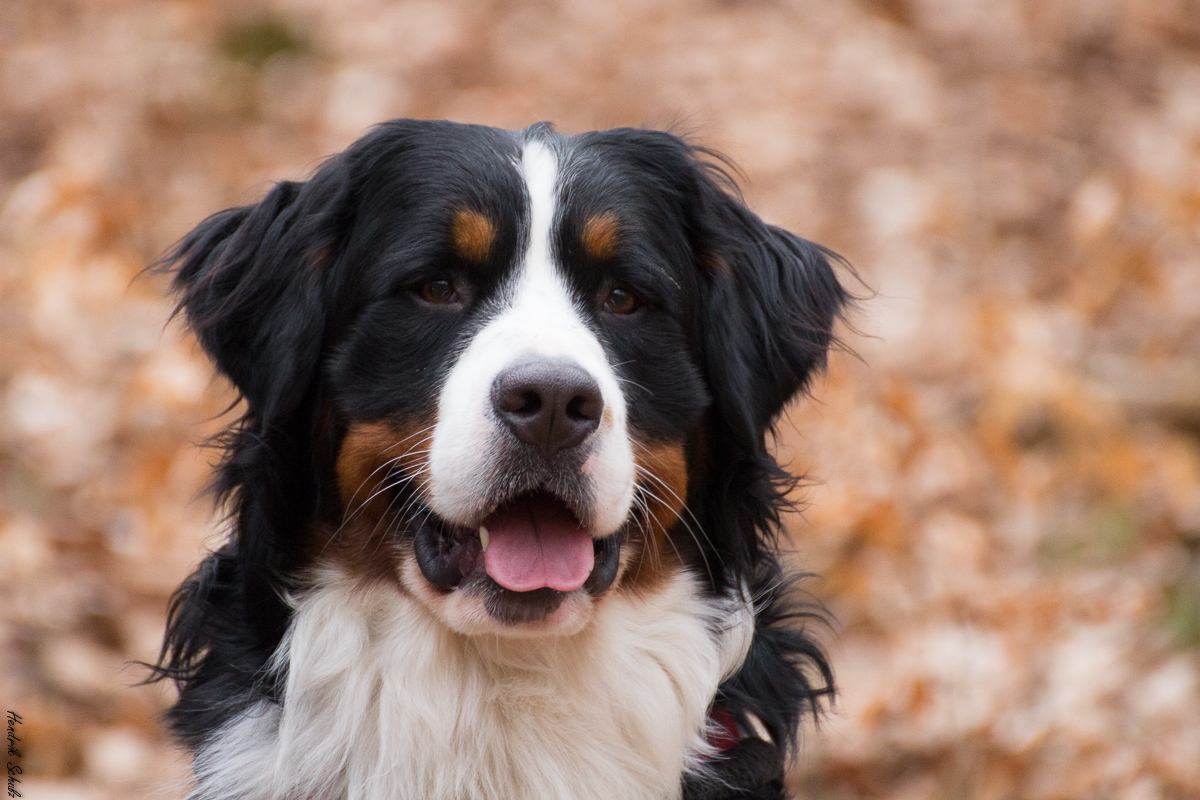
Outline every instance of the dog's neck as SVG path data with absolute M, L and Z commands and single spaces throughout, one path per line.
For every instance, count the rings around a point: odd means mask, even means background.
M 754 623 L 746 605 L 705 599 L 693 577 L 680 572 L 649 593 L 610 593 L 585 630 L 571 637 L 531 640 L 464 637 L 449 631 L 418 602 L 384 583 L 361 585 L 343 575 L 325 577 L 313 591 L 296 600 L 293 621 L 276 660 L 288 675 L 282 705 L 265 703 L 230 723 L 202 748 L 197 759 L 198 798 L 321 798 L 460 800 L 467 798 L 641 798 L 659 800 L 678 796 L 682 772 L 695 768 L 710 750 L 703 737 L 707 711 L 721 678 L 743 660 Z

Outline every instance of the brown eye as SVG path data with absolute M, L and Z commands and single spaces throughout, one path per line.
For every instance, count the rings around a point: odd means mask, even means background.
M 419 293 L 422 299 L 430 303 L 439 304 L 444 304 L 456 301 L 458 296 L 453 284 L 447 280 L 435 280 L 427 282 L 421 286 Z
M 604 302 L 604 310 L 609 313 L 627 315 L 633 313 L 641 307 L 641 301 L 632 291 L 619 287 L 612 289 Z

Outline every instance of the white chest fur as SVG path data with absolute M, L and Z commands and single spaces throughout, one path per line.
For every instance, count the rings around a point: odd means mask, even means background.
M 300 797 L 322 800 L 455 800 L 597 798 L 662 799 L 678 797 L 681 770 L 695 765 L 706 749 L 702 735 L 707 710 L 721 677 L 742 662 L 754 625 L 747 608 L 704 600 L 691 576 L 679 573 L 655 592 L 637 596 L 613 592 L 583 632 L 571 637 L 522 640 L 458 636 L 436 621 L 420 604 L 385 585 L 363 587 L 329 572 L 319 588 L 296 601 L 294 621 L 276 659 L 288 665 L 284 704 L 264 706 L 229 723 L 197 756 L 198 799 L 271 800 Z

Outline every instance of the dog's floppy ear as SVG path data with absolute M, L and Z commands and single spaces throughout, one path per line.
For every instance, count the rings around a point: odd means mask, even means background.
M 234 533 L 229 544 L 182 589 L 168 633 L 160 673 L 198 682 L 230 654 L 251 652 L 265 660 L 284 634 L 289 611 L 281 596 L 284 578 L 294 568 L 303 539 L 293 534 L 310 519 L 322 502 L 321 479 L 314 478 L 308 430 L 316 413 L 314 398 L 329 304 L 326 298 L 330 261 L 337 258 L 347 210 L 342 166 L 334 159 L 306 183 L 286 182 L 275 185 L 258 204 L 222 211 L 205 220 L 156 266 L 173 273 L 178 309 L 222 373 L 231 379 L 247 403 L 246 412 L 221 441 L 227 451 L 213 488 L 218 497 L 233 500 Z M 225 636 L 230 630 L 250 632 L 254 638 L 253 651 Z
M 839 258 L 829 250 L 762 221 L 742 203 L 731 181 L 707 162 L 696 162 L 697 184 L 691 246 L 700 272 L 694 342 L 712 401 L 704 445 L 718 456 L 705 465 L 702 490 L 697 492 L 696 513 L 703 520 L 717 558 L 728 574 L 712 578 L 718 592 L 731 583 L 754 600 L 755 632 L 747 656 L 736 673 L 721 684 L 718 697 L 740 722 L 752 713 L 764 723 L 778 749 L 760 743 L 741 753 L 731 751 L 730 780 L 752 780 L 745 790 L 727 792 L 715 784 L 708 797 L 781 797 L 784 756 L 794 752 L 802 713 L 819 711 L 822 699 L 833 695 L 833 676 L 821 648 L 803 629 L 806 622 L 825 619 L 821 611 L 806 603 L 779 557 L 777 542 L 794 477 L 780 467 L 766 446 L 767 433 L 789 400 L 806 387 L 816 370 L 823 366 L 833 340 L 833 326 L 850 299 L 832 268 Z
M 740 437 L 761 438 L 788 401 L 806 386 L 814 370 L 824 365 L 832 339 L 832 326 L 850 297 L 836 277 L 831 263 L 839 259 L 831 251 L 764 222 L 740 202 L 711 164 L 698 164 L 700 213 L 695 250 L 701 273 L 700 311 L 696 320 L 702 360 L 718 415 Z
M 333 209 L 341 190 L 333 170 L 328 167 L 307 183 L 285 182 L 277 184 L 260 203 L 219 212 L 198 225 L 159 266 L 174 271 L 173 287 L 180 297 L 179 306 L 199 341 L 248 402 L 252 415 L 267 421 L 294 409 L 318 369 L 325 313 L 323 295 L 324 269 L 336 245 Z

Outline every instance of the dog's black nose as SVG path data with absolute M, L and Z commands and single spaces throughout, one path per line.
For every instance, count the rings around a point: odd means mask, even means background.
M 533 361 L 512 366 L 501 372 L 492 385 L 492 401 L 496 412 L 520 440 L 536 448 L 546 457 L 580 444 L 597 428 L 604 406 L 599 386 L 591 375 L 577 364 L 569 361 Z

